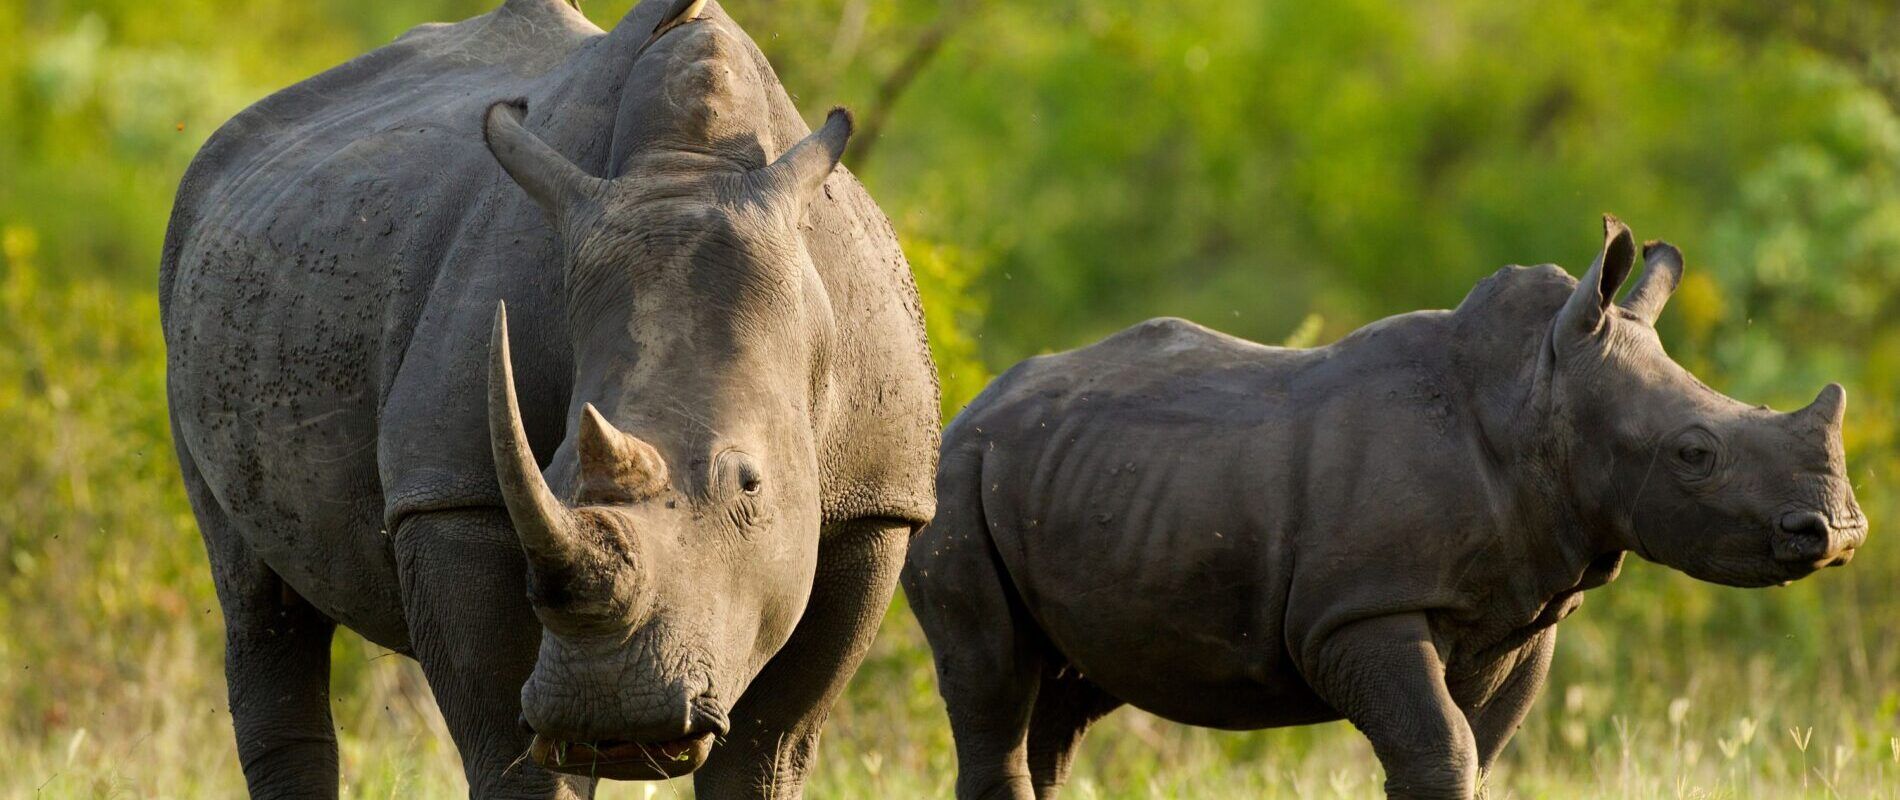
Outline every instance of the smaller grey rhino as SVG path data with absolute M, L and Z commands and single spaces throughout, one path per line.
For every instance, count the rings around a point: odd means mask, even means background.
M 1506 268 L 1480 282 L 1454 311 L 1421 311 L 1383 319 L 1323 348 L 1263 347 L 1176 319 L 1151 320 L 1082 349 L 1027 360 L 996 380 L 944 432 L 938 481 L 939 513 L 912 543 L 902 581 L 932 647 L 958 750 L 958 798 L 1053 798 L 1087 727 L 1125 702 L 1183 724 L 1250 730 L 1348 719 L 1371 740 L 1394 798 L 1470 798 L 1543 686 L 1559 621 L 1577 608 L 1583 592 L 1613 580 L 1627 550 L 1712 583 L 1775 586 L 1848 561 L 1867 533 L 1846 474 L 1841 435 L 1845 391 L 1831 383 L 1810 406 L 1786 415 L 1715 393 L 1666 355 L 1652 324 L 1681 277 L 1681 254 L 1665 242 L 1644 245 L 1644 273 L 1621 304 L 1614 301 L 1637 256 L 1630 229 L 1607 216 L 1604 248 L 1580 282 L 1553 265 Z

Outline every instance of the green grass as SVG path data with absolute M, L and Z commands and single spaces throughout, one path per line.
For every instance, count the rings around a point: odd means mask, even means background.
M 1795 679 L 1744 666 L 1702 680 L 1667 702 L 1627 701 L 1610 685 L 1582 682 L 1553 686 L 1491 779 L 1492 797 L 1553 798 L 1900 798 L 1900 758 L 1890 724 L 1819 708 Z M 74 701 L 58 724 L 20 720 L 0 737 L 0 750 L 14 754 L 0 784 L 0 795 L 15 797 L 210 797 L 242 792 L 216 654 L 194 645 L 201 626 L 183 625 L 153 636 L 130 635 L 147 653 L 133 682 L 98 687 Z M 1297 730 L 1237 734 L 1191 729 L 1124 709 L 1099 726 L 1087 742 L 1068 796 L 1077 798 L 1378 797 L 1382 773 L 1363 739 L 1342 723 Z M 809 796 L 820 798 L 938 797 L 950 794 L 954 760 L 918 629 L 900 604 L 851 695 L 834 717 Z M 457 760 L 414 663 L 399 657 L 379 657 L 352 638 L 336 646 L 341 674 L 335 711 L 340 730 L 345 797 L 456 797 L 465 794 Z M 609 783 L 599 795 L 608 798 L 691 797 L 689 780 L 658 784 Z

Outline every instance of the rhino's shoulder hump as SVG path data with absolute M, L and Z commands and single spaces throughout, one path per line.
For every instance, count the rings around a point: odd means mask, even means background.
M 1172 317 L 1160 317 L 1137 323 L 1090 345 L 1050 357 L 1041 364 L 1043 369 L 1081 370 L 1101 376 L 1115 376 L 1113 382 L 1121 384 L 1136 383 L 1165 376 L 1198 375 L 1243 364 L 1266 365 L 1296 357 L 1298 351 L 1264 345 L 1221 332 L 1188 320 Z
M 1122 350 L 1164 354 L 1170 351 L 1193 350 L 1236 354 L 1264 354 L 1272 348 L 1215 330 L 1195 322 L 1177 317 L 1157 317 L 1136 324 L 1122 330 L 1085 349 Z
M 409 122 L 493 100 L 484 93 L 553 71 L 600 30 L 558 0 L 513 0 L 495 11 L 455 23 L 429 23 L 412 29 L 391 43 L 273 93 L 245 109 L 212 134 L 194 160 L 190 171 L 200 177 L 244 173 L 259 158 L 280 159 L 344 129 L 369 134 L 402 122 Z M 475 121 L 440 118 L 435 121 L 473 128 Z
M 183 252 L 202 237 L 255 236 L 278 219 L 305 219 L 310 206 L 321 202 L 337 209 L 360 205 L 366 198 L 414 191 L 443 182 L 432 178 L 443 175 L 473 175 L 466 163 L 488 163 L 479 138 L 479 111 L 495 98 L 521 94 L 540 79 L 564 75 L 563 64 L 600 31 L 559 0 L 513 0 L 492 12 L 456 23 L 421 26 L 377 49 L 269 95 L 235 115 L 208 138 L 185 173 L 177 193 L 160 266 L 160 308 L 169 314 Z M 457 207 L 410 198 L 418 216 L 455 213 Z
M 573 46 L 603 32 L 563 0 L 510 0 L 495 11 L 455 23 L 423 23 L 398 36 L 388 47 L 408 46 L 427 56 L 468 59 L 476 63 L 508 63 L 531 72 L 545 71 L 566 56 Z
M 1456 311 L 1460 316 L 1469 317 L 1480 315 L 1518 317 L 1538 321 L 1547 320 L 1575 288 L 1577 281 L 1559 266 L 1547 263 L 1533 266 L 1507 265 L 1478 282 L 1460 303 Z

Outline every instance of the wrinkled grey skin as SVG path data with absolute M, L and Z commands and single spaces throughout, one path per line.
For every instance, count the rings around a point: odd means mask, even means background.
M 867 649 L 893 591 L 908 535 L 932 514 L 937 393 L 910 274 L 887 221 L 854 178 L 835 166 L 852 127 L 842 111 L 811 136 L 757 48 L 716 5 L 671 21 L 667 2 L 644 2 L 608 34 L 558 0 L 512 0 L 496 12 L 453 25 L 434 25 L 268 98 L 235 117 L 207 143 L 183 180 L 164 253 L 161 286 L 174 436 L 225 614 L 230 704 L 246 780 L 256 796 L 335 796 L 338 764 L 327 698 L 329 640 L 337 623 L 421 662 L 478 797 L 590 795 L 593 777 L 650 778 L 694 771 L 701 798 L 798 796 L 826 713 Z
M 1259 346 L 1179 320 L 1152 320 L 1079 350 L 1031 359 L 999 378 L 946 430 L 939 477 L 940 513 L 913 541 L 902 582 L 932 646 L 958 749 L 960 798 L 1052 798 L 1088 725 L 1125 702 L 1182 723 L 1239 730 L 1348 719 L 1372 741 L 1394 798 L 1469 798 L 1536 696 L 1551 658 L 1556 623 L 1576 608 L 1583 592 L 1613 579 L 1627 550 L 1709 581 L 1738 586 L 1771 586 L 1847 560 L 1866 532 L 1844 471 L 1840 429 L 1845 393 L 1831 384 L 1810 407 L 1788 415 L 1742 404 L 1710 390 L 1666 356 L 1651 325 L 1681 273 L 1680 255 L 1666 243 L 1647 246 L 1644 275 L 1622 304 L 1611 302 L 1635 261 L 1629 230 L 1609 219 L 1606 249 L 1579 283 L 1556 266 L 1509 267 L 1479 283 L 1455 311 L 1425 311 L 1383 319 L 1327 347 L 1297 350 Z

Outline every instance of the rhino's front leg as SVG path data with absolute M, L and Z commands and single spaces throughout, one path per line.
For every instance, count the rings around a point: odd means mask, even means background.
M 820 733 L 831 708 L 868 651 L 891 600 L 904 557 L 911 528 L 908 523 L 885 519 L 853 520 L 825 533 L 821 545 L 814 587 L 806 609 L 790 639 L 759 674 L 730 713 L 731 731 L 695 776 L 696 795 L 705 800 L 748 798 L 798 798 L 815 757 Z
M 411 515 L 401 523 L 395 542 L 411 644 L 463 761 L 472 798 L 572 798 L 592 795 L 586 779 L 552 775 L 526 758 L 531 736 L 519 728 L 520 691 L 535 663 L 542 629 L 527 598 L 524 558 L 505 510 L 471 508 Z
M 1516 654 L 1516 662 L 1495 692 L 1467 715 L 1477 744 L 1481 772 L 1487 775 L 1498 756 L 1519 727 L 1543 689 L 1554 651 L 1556 631 L 1554 626 L 1542 631 Z
M 1424 614 L 1405 614 L 1370 619 L 1343 626 L 1310 648 L 1305 671 L 1312 686 L 1368 738 L 1385 769 L 1387 796 L 1412 800 L 1469 800 L 1475 796 L 1480 775 L 1477 745 L 1464 713 L 1456 706 L 1446 685 L 1444 666 L 1436 650 Z

